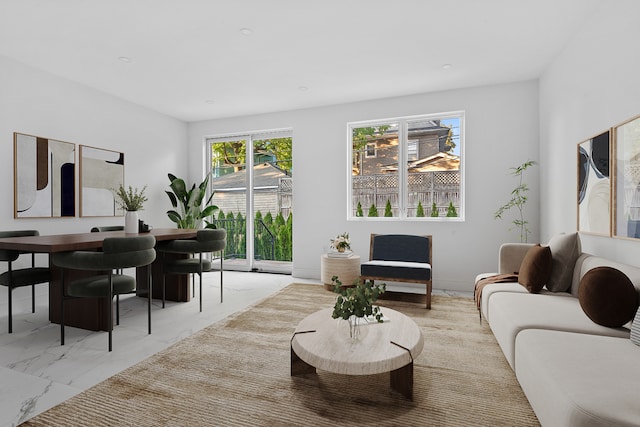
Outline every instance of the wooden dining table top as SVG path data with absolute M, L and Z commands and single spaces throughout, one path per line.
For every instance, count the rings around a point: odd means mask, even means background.
M 197 230 L 193 229 L 179 229 L 168 228 L 164 229 L 153 229 L 147 233 L 133 234 L 127 234 L 123 231 L 95 232 L 51 235 L 29 236 L 0 238 L 0 249 L 16 250 L 28 252 L 41 253 L 48 253 L 63 252 L 79 250 L 98 249 L 102 247 L 104 238 L 115 237 L 130 237 L 151 234 L 159 241 L 182 239 L 188 239 L 196 237 Z

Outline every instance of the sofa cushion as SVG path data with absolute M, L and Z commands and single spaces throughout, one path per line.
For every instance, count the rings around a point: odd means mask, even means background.
M 551 251 L 552 259 L 552 264 L 550 276 L 546 286 L 549 291 L 556 292 L 564 292 L 570 289 L 576 261 L 581 253 L 581 247 L 578 232 L 570 234 L 560 234 L 555 236 L 549 241 L 548 245 Z
M 431 278 L 431 265 L 426 263 L 395 261 L 377 260 L 370 260 L 361 264 L 361 276 L 388 278 L 394 278 L 399 281 L 406 280 L 413 280 L 426 281 Z
M 630 321 L 634 316 L 638 307 L 638 295 L 631 281 L 625 274 L 618 270 L 607 266 L 592 268 L 581 279 L 578 294 L 580 304 L 586 315 L 594 322 L 607 327 L 620 327 Z
M 640 308 L 639 308 L 636 313 L 635 317 L 632 324 L 630 337 L 632 342 L 637 345 L 640 346 Z
M 528 329 L 539 329 L 558 330 L 588 334 L 614 336 L 629 339 L 629 330 L 625 328 L 613 328 L 605 327 L 595 323 L 588 318 L 580 306 L 578 299 L 568 294 L 556 293 L 536 294 L 509 292 L 496 292 L 490 296 L 488 310 L 488 317 L 491 329 L 505 356 L 510 365 L 514 368 L 516 336 L 522 331 Z M 558 357 L 562 356 L 558 352 Z
M 637 426 L 640 419 L 640 408 L 638 396 L 640 348 L 634 346 L 628 339 L 564 332 L 532 329 L 520 332 L 516 341 L 516 376 L 542 426 Z
M 526 288 L 531 293 L 539 293 L 548 281 L 551 270 L 552 260 L 550 247 L 543 247 L 538 244 L 529 249 L 522 262 L 518 276 L 518 282 Z

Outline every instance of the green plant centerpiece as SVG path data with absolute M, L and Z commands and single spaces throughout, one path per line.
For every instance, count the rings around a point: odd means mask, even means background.
M 172 191 L 165 191 L 169 198 L 174 209 L 166 212 L 170 220 L 176 223 L 178 228 L 185 229 L 198 229 L 202 224 L 203 219 L 206 223 L 205 228 L 217 228 L 214 224 L 204 219 L 214 214 L 218 207 L 210 204 L 214 194 L 213 192 L 205 202 L 206 195 L 210 174 L 207 175 L 203 182 L 196 186 L 195 182 L 188 190 L 184 180 L 169 173 L 170 187 Z
M 528 222 L 524 216 L 524 206 L 527 200 L 527 193 L 529 189 L 527 185 L 523 180 L 523 176 L 525 171 L 536 164 L 536 162 L 529 160 L 518 166 L 510 168 L 512 175 L 518 178 L 519 181 L 517 186 L 512 190 L 510 200 L 498 209 L 494 214 L 494 219 L 501 219 L 503 214 L 513 208 L 516 208 L 518 212 L 518 216 L 512 222 L 515 228 L 519 229 L 521 243 L 526 243 L 531 232 L 528 227 Z
M 149 200 L 145 197 L 146 184 L 141 190 L 135 189 L 130 186 L 126 190 L 122 183 L 115 191 L 116 198 L 115 199 L 117 205 L 122 209 L 126 211 L 135 211 L 142 210 L 144 203 Z
M 386 285 L 384 283 L 376 284 L 372 281 L 363 281 L 356 279 L 351 287 L 342 286 L 342 283 L 337 276 L 332 276 L 333 291 L 338 294 L 332 315 L 332 318 L 340 318 L 349 322 L 350 337 L 357 340 L 359 333 L 359 325 L 365 317 L 374 318 L 378 323 L 383 323 L 383 315 L 379 306 L 373 306 L 373 302 L 376 301 L 379 296 L 385 292 Z

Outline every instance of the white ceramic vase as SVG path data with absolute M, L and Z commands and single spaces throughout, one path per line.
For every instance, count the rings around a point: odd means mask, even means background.
M 130 234 L 138 233 L 138 212 L 136 211 L 127 211 L 125 215 L 125 233 Z

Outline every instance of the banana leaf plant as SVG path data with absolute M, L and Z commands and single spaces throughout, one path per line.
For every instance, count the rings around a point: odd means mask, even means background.
M 215 225 L 205 220 L 205 218 L 210 217 L 219 207 L 210 204 L 213 197 L 213 192 L 203 205 L 206 195 L 210 174 L 207 174 L 205 180 L 196 187 L 195 182 L 188 191 L 184 180 L 169 173 L 170 187 L 172 191 L 165 191 L 169 198 L 174 209 L 166 212 L 170 220 L 176 223 L 178 228 L 187 229 L 199 229 L 204 219 L 207 224 L 204 228 L 216 228 Z

